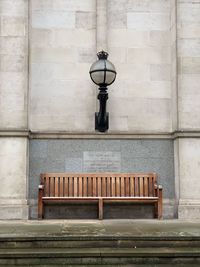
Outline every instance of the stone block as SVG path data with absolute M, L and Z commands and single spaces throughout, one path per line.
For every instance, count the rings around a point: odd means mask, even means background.
M 47 29 L 33 29 L 32 27 L 31 34 L 31 47 L 38 48 L 47 48 L 52 46 L 54 33 L 53 30 Z
M 128 63 L 143 64 L 170 64 L 171 62 L 171 51 L 170 47 L 164 46 L 166 47 L 159 46 L 161 47 L 157 47 L 137 48 L 129 48 L 127 52 L 127 59 Z
M 46 29 L 59 28 L 63 28 L 68 29 L 75 28 L 75 12 L 61 11 L 47 11 L 46 9 L 43 11 L 36 11 L 32 13 L 32 19 L 31 26 L 34 28 Z
M 151 63 L 150 68 L 151 81 L 170 81 L 171 79 L 171 69 L 169 64 L 152 64 Z
M 127 49 L 123 47 L 109 47 L 109 58 L 111 58 L 113 63 L 116 65 L 116 64 L 125 63 L 127 62 Z
M 185 200 L 184 203 L 179 204 L 178 211 L 178 218 L 183 220 L 190 219 L 200 219 L 200 201 L 197 201 Z
M 26 27 L 25 18 L 21 17 L 10 17 L 6 16 L 8 17 L 2 17 L 1 22 L 1 36 L 25 36 L 26 30 L 25 25 Z
M 27 220 L 29 216 L 29 209 L 28 205 L 17 205 L 13 204 L 15 205 L 0 205 L 0 216 L 1 220 Z
M 147 0 L 143 1 L 139 0 L 127 0 L 127 3 L 126 7 L 128 11 L 137 12 L 159 12 L 166 13 L 170 11 L 170 9 L 171 5 L 170 0 L 162 0 L 164 1 L 156 0 Z
M 153 14 L 153 13 L 146 12 L 142 13 L 138 12 L 128 12 L 127 15 L 127 25 L 128 29 L 133 29 L 137 31 L 150 31 L 154 30 L 163 31 L 168 31 L 170 28 L 170 18 L 169 14 L 157 13 Z
M 27 54 L 26 45 L 25 39 L 22 37 L 0 37 L 1 40 L 0 45 L 0 54 L 6 55 L 17 55 L 22 56 L 26 54 Z
M 92 62 L 96 61 L 96 57 L 95 52 L 94 54 L 95 48 L 93 47 L 91 48 L 79 48 L 78 55 L 78 62 L 83 63 L 87 63 L 91 64 Z
M 141 98 L 156 98 L 163 99 L 161 98 L 170 99 L 171 97 L 171 82 L 169 81 L 150 81 L 152 82 L 146 81 L 138 81 L 138 82 L 130 80 L 116 80 L 116 81 L 112 86 L 109 91 L 110 95 L 110 98 L 115 97 L 127 97 L 127 98 L 131 95 L 132 97 Z
M 31 10 L 34 11 L 49 10 L 53 10 L 54 8 L 54 4 L 55 0 L 31 0 Z M 59 2 L 59 0 L 56 1 Z
M 184 200 L 185 198 L 185 200 L 189 199 L 199 201 L 199 190 L 200 160 L 200 140 L 196 138 L 192 138 L 190 139 L 180 139 L 179 142 L 179 161 L 180 183 L 180 198 Z
M 28 17 L 28 11 L 26 14 L 27 8 L 27 0 L 1 0 L 0 3 L 0 14 L 3 16 L 11 16 L 9 17 L 15 16 L 19 17 L 23 16 Z
M 154 131 L 163 132 L 167 132 L 171 130 L 171 110 L 170 112 L 171 107 L 169 99 L 159 99 L 129 98 L 117 98 L 112 97 L 112 100 L 110 97 L 109 104 L 110 108 L 115 115 L 116 116 L 128 116 L 128 128 L 129 132 L 144 132 L 142 131 L 149 132 Z M 145 109 L 141 108 L 145 106 Z M 126 109 L 123 107 L 126 106 Z M 140 114 L 140 116 L 137 115 Z
M 181 39 L 184 38 L 188 38 L 193 39 L 200 38 L 200 23 L 196 22 L 196 23 L 183 24 L 179 25 L 178 30 L 177 28 L 179 38 Z
M 185 24 L 195 23 L 199 23 L 200 21 L 200 15 L 199 17 L 200 11 L 200 7 L 198 3 L 194 5 L 193 5 L 190 3 L 186 4 L 182 3 L 184 4 L 179 4 L 178 9 L 178 20 L 182 21 Z
M 32 68 L 32 79 L 36 81 L 36 80 L 41 81 L 48 81 L 50 76 L 52 81 L 52 79 L 64 80 L 68 80 L 72 79 L 73 80 L 77 79 L 77 73 L 79 73 L 78 81 L 79 80 L 83 80 L 87 79 L 88 81 L 89 77 L 88 73 L 90 66 L 91 65 L 87 63 L 83 63 L 76 66 L 76 68 L 74 67 L 74 63 L 61 63 L 63 64 L 51 62 L 53 63 L 42 62 L 38 63 L 32 63 L 31 70 Z
M 200 38 L 198 39 L 185 39 L 179 40 L 178 45 L 178 56 L 181 57 L 199 57 L 200 51 Z
M 125 0 L 119 0 L 121 1 L 115 0 L 111 0 L 107 1 L 107 6 L 109 14 L 111 10 L 112 12 L 113 10 L 116 11 L 116 10 L 118 11 L 122 11 L 126 10 L 127 6 L 127 2 L 129 1 Z
M 149 45 L 152 46 L 160 47 L 161 46 L 169 46 L 171 43 L 171 37 L 170 39 L 171 32 L 169 31 L 152 31 L 154 30 L 150 31 L 149 36 L 150 36 L 150 40 Z
M 93 12 L 85 12 L 79 11 L 77 12 L 76 13 L 76 28 L 89 29 L 94 29 L 96 26 L 96 14 Z
M 72 63 L 77 62 L 78 56 L 78 52 L 76 48 L 57 48 L 51 47 L 41 48 L 37 48 L 33 47 L 31 50 L 31 58 L 33 63 L 37 63 L 35 62 L 42 63 L 52 62 L 57 63 Z
M 120 79 L 125 80 L 127 79 L 133 81 L 149 81 L 150 79 L 150 69 L 148 64 L 127 64 L 119 64 L 119 65 L 115 67 L 117 67 L 118 77 L 119 75 Z
M 200 76 L 197 74 L 183 74 L 178 76 L 178 82 L 180 86 L 180 97 L 182 96 L 184 97 L 191 96 L 191 95 L 195 97 L 199 97 L 200 91 L 199 92 Z
M 52 46 L 57 47 L 91 47 L 95 45 L 96 43 L 96 30 L 92 29 L 93 30 L 87 30 L 81 29 L 71 30 L 59 29 L 55 31 L 53 31 L 53 35 Z M 81 44 L 80 42 L 81 39 Z
M 1 72 L 1 76 L 0 91 L 2 95 L 9 94 L 13 93 L 18 95 L 23 94 L 25 89 L 26 83 L 26 79 L 23 74 L 24 73 L 16 72 Z
M 148 44 L 149 46 L 149 32 L 147 31 L 141 31 L 126 29 L 109 29 L 108 39 L 108 43 L 109 47 L 124 47 L 125 49 L 128 47 L 146 47 Z
M 6 113 L 7 111 L 12 112 L 10 111 L 16 112 L 21 111 L 25 111 L 25 99 L 23 93 L 22 95 L 12 94 L 8 94 L 4 95 L 0 94 L 0 100 L 1 106 L 0 108 L 1 112 L 5 112 Z
M 0 181 L 1 185 L 0 192 L 0 199 L 6 198 L 15 199 L 26 199 L 27 173 L 27 142 L 26 138 L 0 138 L 0 143 L 1 147 L 0 154 Z M 10 165 L 12 161 L 12 166 Z
M 112 10 L 111 8 L 111 11 L 109 12 L 108 21 L 108 25 L 110 29 L 115 28 L 119 29 L 123 28 L 122 29 L 127 27 L 127 15 L 125 11 L 125 9 L 121 10 L 123 11 L 116 10 Z
M 79 0 L 66 0 L 68 1 L 62 0 L 51 0 L 53 1 L 47 0 L 49 1 L 44 0 L 42 1 L 36 0 L 36 4 L 35 4 L 38 9 L 42 8 L 46 8 L 46 2 L 47 2 L 49 6 L 55 10 L 62 11 L 95 11 L 96 9 L 96 2 L 92 0 L 83 0 L 85 1 Z M 41 3 L 43 2 L 43 4 L 41 7 Z
M 3 72 L 24 72 L 26 71 L 27 63 L 27 58 L 23 56 L 15 55 L 1 55 L 0 70 Z
M 17 129 L 22 130 L 27 129 L 27 117 L 26 110 L 22 111 L 13 111 L 13 108 L 11 111 L 7 109 L 5 112 L 5 110 L 0 112 L 1 129 L 6 130 L 13 130 Z
M 200 57 L 180 57 L 182 58 L 178 58 L 178 70 L 179 74 L 199 74 L 200 72 Z

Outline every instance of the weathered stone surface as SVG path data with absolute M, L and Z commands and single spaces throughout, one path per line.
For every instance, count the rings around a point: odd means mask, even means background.
M 26 32 L 25 25 L 25 19 L 22 17 L 2 17 L 1 24 L 1 36 L 25 36 L 25 30 Z
M 81 132 L 92 128 L 93 124 L 93 120 L 91 120 L 91 110 L 95 110 L 95 102 L 92 84 L 88 82 L 89 78 L 88 71 L 91 63 L 95 58 L 95 22 L 94 3 L 91 1 L 76 1 L 67 1 L 63 1 L 37 1 L 33 3 L 31 29 L 32 27 L 31 48 L 31 107 L 30 126 L 32 130 L 57 130 L 76 131 Z
M 127 25 L 128 29 L 133 29 L 139 31 L 158 30 L 166 31 L 169 30 L 170 26 L 169 15 L 167 14 L 159 13 L 155 13 L 153 14 L 148 12 L 144 13 L 138 12 L 128 12 L 127 15 Z
M 28 212 L 26 204 L 27 190 L 27 169 L 26 165 L 27 161 L 27 138 L 0 138 L 0 148 L 1 146 L 0 155 L 0 185 L 1 183 L 0 192 L 0 206 L 1 214 L 0 212 L 1 219 L 26 219 L 28 216 Z
M 27 37 L 28 23 L 27 19 L 28 15 L 28 4 L 26 0 L 12 1 L 6 1 L 2 0 L 0 3 L 0 18 L 1 22 L 0 37 L 0 119 L 1 123 L 0 128 L 5 130 L 14 128 L 23 129 L 27 128 L 27 87 L 28 63 L 27 65 L 28 54 Z
M 179 108 L 179 125 L 180 129 L 200 129 L 200 121 L 199 117 L 200 107 L 199 103 L 200 99 L 200 95 L 197 89 L 199 82 L 198 76 L 200 72 L 200 62 L 199 51 L 200 38 L 199 33 L 200 21 L 199 17 L 200 11 L 200 3 L 197 1 L 178 1 L 177 26 L 178 26 L 177 35 L 178 69 L 179 100 L 178 102 Z

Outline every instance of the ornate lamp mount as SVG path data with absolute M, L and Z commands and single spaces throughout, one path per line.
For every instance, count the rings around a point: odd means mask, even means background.
M 99 93 L 97 98 L 98 98 L 100 104 L 99 105 L 99 112 L 95 112 L 95 130 L 97 130 L 101 132 L 104 132 L 108 130 L 109 126 L 109 115 L 107 111 L 106 113 L 106 104 L 108 99 L 107 86 L 111 85 L 115 80 L 116 76 L 116 72 L 115 67 L 108 59 L 107 61 L 108 55 L 108 53 L 104 51 L 99 51 L 101 52 L 97 53 L 98 60 L 92 64 L 92 65 L 89 72 L 92 80 L 95 84 L 99 86 Z

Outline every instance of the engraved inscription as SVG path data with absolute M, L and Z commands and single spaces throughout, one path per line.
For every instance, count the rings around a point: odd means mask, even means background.
M 84 172 L 120 172 L 121 170 L 121 153 L 119 152 L 115 152 L 105 151 L 107 152 L 99 151 L 87 151 L 83 152 L 83 168 Z

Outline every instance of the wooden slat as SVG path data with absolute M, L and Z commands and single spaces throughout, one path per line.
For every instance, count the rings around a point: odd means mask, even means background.
M 134 187 L 134 177 L 132 177 L 134 176 L 130 177 L 130 196 L 135 196 Z
M 125 181 L 124 177 L 120 177 L 121 183 L 120 187 L 121 191 L 121 196 L 124 197 L 125 195 L 125 183 L 124 179 Z
M 60 186 L 59 195 L 61 197 L 63 197 L 63 192 L 64 194 L 63 189 L 63 177 L 59 177 L 60 181 L 60 185 L 59 188 Z
M 83 176 L 83 196 L 86 197 L 87 195 L 87 176 Z
M 102 197 L 106 197 L 106 177 L 102 177 Z
M 77 197 L 78 195 L 78 177 L 74 177 L 73 181 L 74 179 L 74 187 L 73 185 L 74 189 L 74 197 Z
M 93 177 L 92 180 L 92 189 L 93 189 L 92 193 L 92 197 L 96 197 L 97 195 L 97 181 L 96 177 Z
M 87 192 L 88 197 L 91 197 L 92 195 L 92 180 L 90 176 L 88 176 L 87 183 L 87 190 L 88 194 Z
M 149 182 L 149 196 L 154 196 L 154 178 L 152 177 L 150 177 Z
M 146 198 L 149 194 L 149 192 L 148 183 L 149 177 L 144 177 L 144 195 Z
M 135 197 L 139 196 L 139 180 L 137 176 L 135 178 L 134 176 L 135 188 Z
M 116 177 L 112 177 L 111 180 L 111 196 L 114 197 L 116 196 Z
M 50 192 L 49 183 L 49 177 L 46 177 L 45 186 L 45 196 L 50 196 Z
M 125 177 L 125 196 L 128 197 L 130 196 L 130 177 Z
M 55 181 L 54 179 L 55 185 L 55 197 L 58 197 L 59 195 L 59 188 L 58 177 L 55 177 Z
M 143 195 L 144 197 L 144 184 L 143 177 L 139 177 L 139 190 L 141 198 Z
M 118 197 L 119 197 L 121 193 L 120 186 L 120 179 L 118 175 L 116 178 L 115 188 L 116 186 L 116 190 L 115 193 L 116 191 L 115 196 Z
M 54 179 L 54 177 L 49 177 L 50 179 L 49 178 L 50 188 L 50 196 L 54 196 L 55 192 Z
M 102 181 L 101 177 L 98 177 L 98 196 L 101 197 L 102 196 L 102 192 L 101 189 L 102 191 L 102 186 L 101 185 Z
M 111 191 L 110 193 L 111 189 L 111 182 L 110 184 L 111 178 L 109 177 L 107 177 L 106 182 L 106 196 L 109 197 L 111 196 Z
M 82 183 L 83 178 L 81 177 L 79 177 L 78 182 L 78 196 L 81 197 L 83 196 L 83 181 Z
M 69 176 L 71 177 L 67 177 L 69 178 L 69 197 L 72 197 L 73 195 L 73 177 Z
M 69 178 L 68 177 L 64 177 L 64 196 L 68 197 L 69 195 Z

